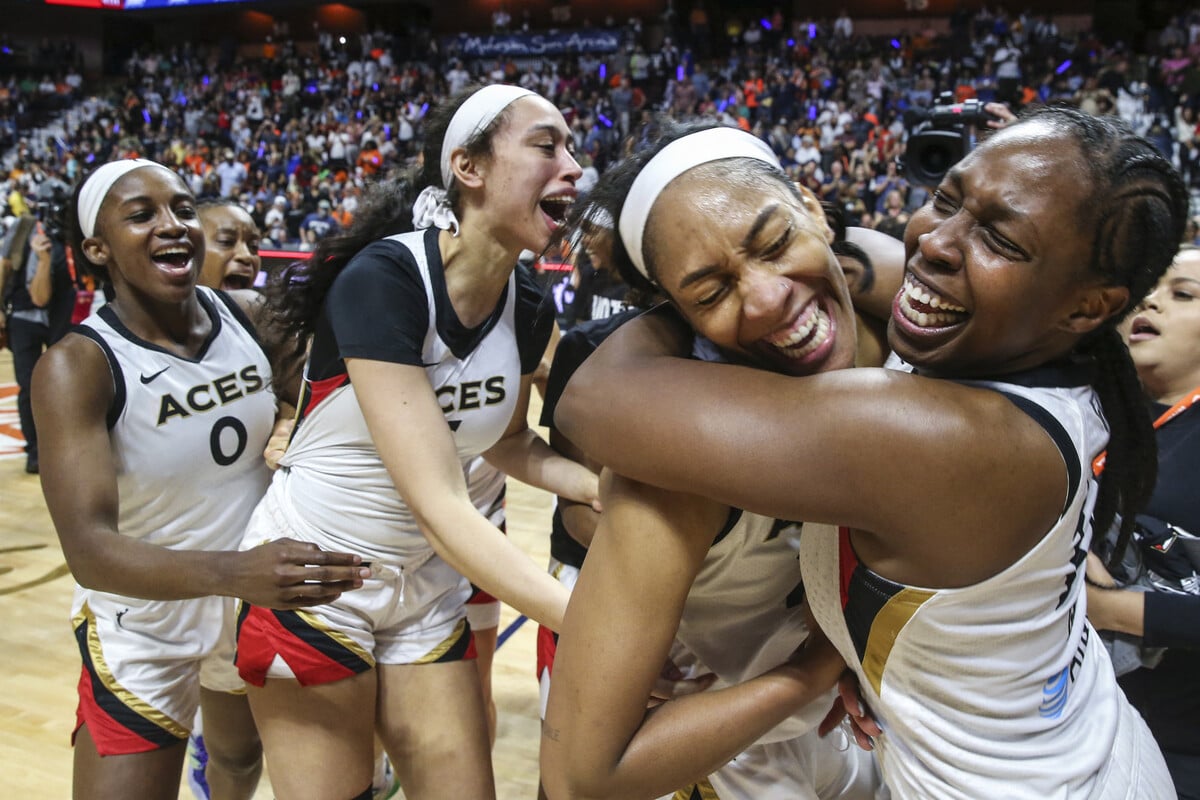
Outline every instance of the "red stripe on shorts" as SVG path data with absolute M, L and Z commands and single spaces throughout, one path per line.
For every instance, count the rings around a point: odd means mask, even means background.
M 156 742 L 139 735 L 118 722 L 101 708 L 94 695 L 91 674 L 85 665 L 81 670 L 81 676 L 77 687 L 79 699 L 76 712 L 76 722 L 71 739 L 73 745 L 80 728 L 85 724 L 99 754 L 103 756 L 136 754 L 157 750 L 166 745 L 181 741 L 162 730 L 164 741 Z
M 307 643 L 284 625 L 272 610 L 250 605 L 239 626 L 235 663 L 242 679 L 256 686 L 263 686 L 270 666 L 277 655 L 285 661 L 302 686 L 326 684 L 352 676 L 359 673 Z M 363 663 L 369 670 L 370 666 L 355 656 L 353 660 Z

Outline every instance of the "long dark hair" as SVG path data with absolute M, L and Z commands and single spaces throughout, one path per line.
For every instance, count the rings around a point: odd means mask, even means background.
M 353 257 L 368 244 L 383 238 L 412 230 L 412 206 L 419 192 L 428 185 L 447 189 L 448 198 L 457 213 L 461 214 L 457 184 L 443 186 L 440 168 L 441 150 L 450 121 L 463 102 L 480 87 L 467 88 L 450 102 L 430 112 L 422 152 L 423 166 L 416 170 L 390 177 L 368 188 L 349 227 L 340 233 L 320 240 L 308 260 L 294 263 L 269 278 L 266 289 L 267 309 L 272 325 L 295 342 L 297 354 L 302 353 L 315 329 L 321 308 L 333 282 Z M 487 126 L 474 135 L 464 146 L 473 159 L 490 156 L 494 135 L 507 121 L 511 110 L 505 109 Z

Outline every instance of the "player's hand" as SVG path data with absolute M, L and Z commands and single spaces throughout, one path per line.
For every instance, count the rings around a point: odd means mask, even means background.
M 818 733 L 822 738 L 841 724 L 844 719 L 849 719 L 852 736 L 860 748 L 869 751 L 873 750 L 872 737 L 880 735 L 882 731 L 869 709 L 862 700 L 856 675 L 847 669 L 838 680 L 838 695 L 829 711 L 818 727 Z
M 647 707 L 654 707 L 673 699 L 701 692 L 709 688 L 716 679 L 715 674 L 707 673 L 689 679 L 684 677 L 683 673 L 672 661 L 668 660 L 659 676 L 655 681 Z
M 271 470 L 277 469 L 280 461 L 286 453 L 295 424 L 295 420 L 290 417 L 277 420 L 264 450 L 264 459 Z
M 359 589 L 372 572 L 357 555 L 322 550 L 314 544 L 288 539 L 279 539 L 237 554 L 229 593 L 258 606 L 279 609 L 293 609 L 330 602 L 346 591 Z

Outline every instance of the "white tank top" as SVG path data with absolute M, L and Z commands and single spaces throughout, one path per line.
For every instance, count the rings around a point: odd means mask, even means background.
M 269 491 L 278 493 L 279 501 L 310 526 L 320 530 L 327 547 L 390 563 L 404 563 L 427 558 L 433 551 L 378 455 L 351 383 L 334 389 L 300 424 Z M 408 248 L 418 265 L 425 288 L 430 320 L 422 348 L 422 362 L 454 437 L 457 453 L 466 474 L 470 461 L 500 440 L 515 410 L 521 382 L 521 362 L 514 315 L 517 295 L 516 274 L 510 276 L 504 307 L 496 323 L 468 354 L 459 359 L 438 334 L 438 313 L 424 243 L 425 230 L 391 237 Z M 472 494 L 477 506 L 486 502 Z
M 198 286 L 199 301 L 212 320 L 212 331 L 195 359 L 182 357 L 138 338 L 123 325 L 110 306 L 103 307 L 74 330 L 96 342 L 105 353 L 113 375 L 115 394 L 108 421 L 119 488 L 119 534 L 169 548 L 197 550 L 237 550 L 248 518 L 265 491 L 270 475 L 262 454 L 274 422 L 275 404 L 270 363 L 241 312 L 227 296 Z
M 801 547 L 802 570 L 814 617 L 859 677 L 862 693 L 884 729 L 876 748 L 887 784 L 897 798 L 1031 798 L 1084 798 L 1094 794 L 1096 777 L 1110 757 L 1123 699 L 1104 648 L 1087 622 L 1083 576 L 1097 486 L 1091 475 L 1090 462 L 1107 445 L 1107 428 L 1091 387 L 1033 386 L 981 381 L 964 383 L 1002 390 L 1045 428 L 1062 452 L 1069 476 L 1068 501 L 1059 520 L 1025 556 L 995 576 L 971 586 L 954 589 L 928 589 L 900 585 L 877 576 L 856 560 L 847 530 L 825 525 L 807 525 Z

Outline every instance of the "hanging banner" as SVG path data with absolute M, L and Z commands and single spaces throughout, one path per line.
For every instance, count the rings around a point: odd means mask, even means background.
M 466 58 L 523 57 L 585 53 L 612 53 L 619 48 L 621 40 L 620 33 L 616 31 L 587 29 L 575 31 L 554 33 L 524 33 L 477 35 L 462 34 L 444 39 L 445 51 Z

